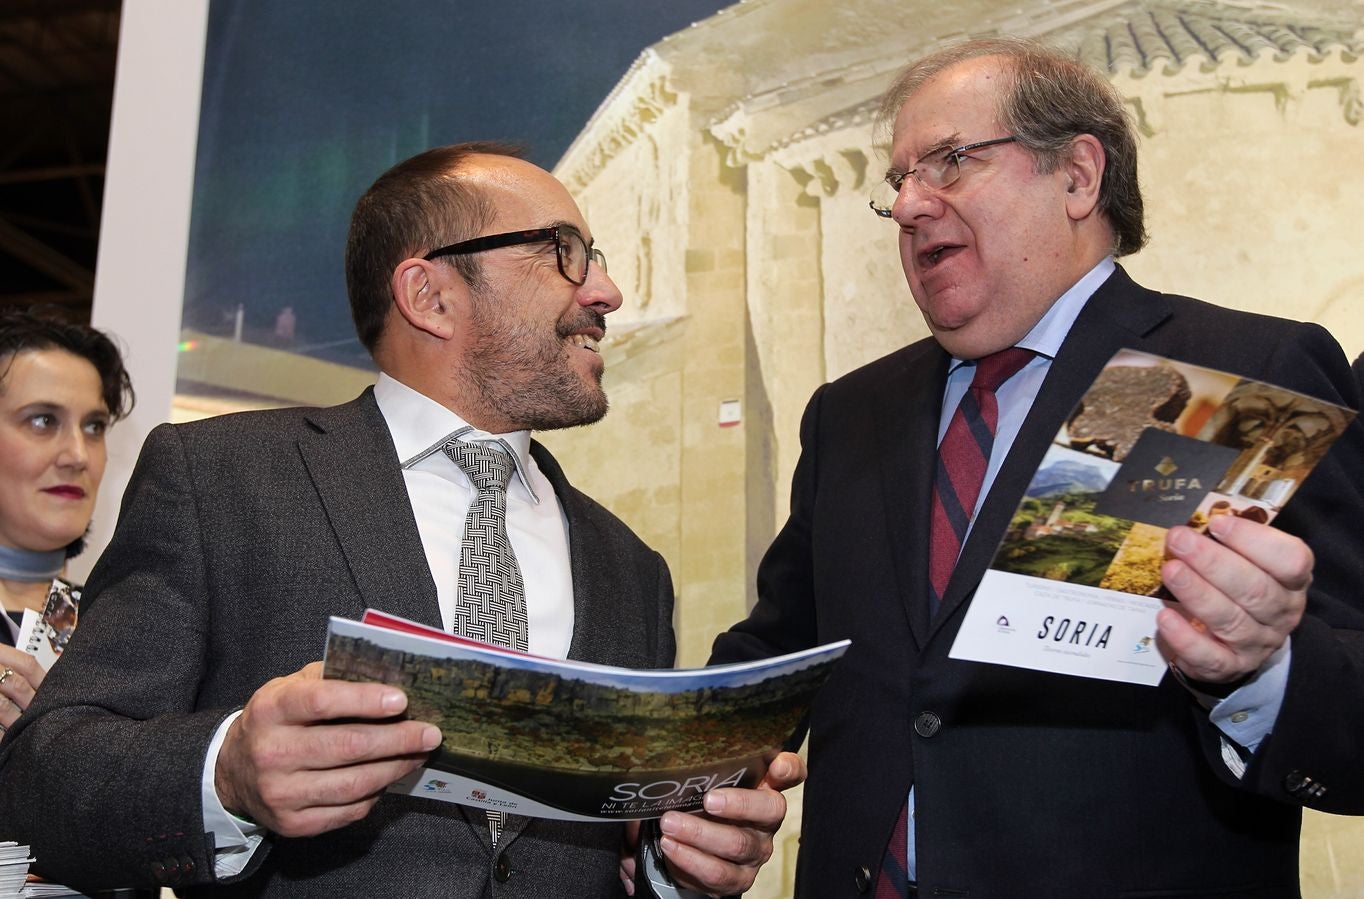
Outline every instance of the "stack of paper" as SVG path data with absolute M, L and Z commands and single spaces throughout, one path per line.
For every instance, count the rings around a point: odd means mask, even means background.
M 78 897 L 84 895 L 73 889 L 61 884 L 37 881 L 27 883 L 18 895 L 20 899 L 57 899 L 57 897 Z
M 0 899 L 18 899 L 25 884 L 29 866 L 33 860 L 28 856 L 29 848 L 10 841 L 0 841 Z

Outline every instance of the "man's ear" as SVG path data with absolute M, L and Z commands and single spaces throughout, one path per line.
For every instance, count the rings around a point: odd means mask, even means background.
M 457 294 L 465 289 L 463 279 L 451 277 L 437 263 L 417 258 L 409 258 L 400 263 L 394 270 L 391 279 L 391 290 L 398 313 L 414 328 L 443 340 L 448 340 L 456 333 L 455 317 Z
M 1088 134 L 1080 134 L 1072 140 L 1068 158 L 1061 166 L 1067 183 L 1066 206 L 1069 217 L 1076 222 L 1087 217 L 1097 208 L 1102 177 L 1106 164 L 1105 153 L 1098 139 Z

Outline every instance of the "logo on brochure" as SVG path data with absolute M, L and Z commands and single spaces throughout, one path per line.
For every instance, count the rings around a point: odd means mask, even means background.
M 1187 522 L 1209 491 L 1218 484 L 1241 452 L 1234 448 L 1148 427 L 1125 457 L 1120 469 L 1097 499 L 1094 514 L 1168 528 Z
M 1148 635 L 1141 638 L 1134 646 L 1132 652 L 1135 654 L 1147 653 L 1151 651 L 1153 641 L 1152 637 Z
M 480 789 L 474 789 L 470 791 L 471 798 L 481 801 L 485 801 L 487 798 L 486 792 Z
M 433 778 L 425 782 L 422 788 L 424 792 L 447 794 L 449 793 L 449 782 Z
M 1004 615 L 1000 615 L 995 622 L 997 632 L 1003 634 L 1010 634 L 1014 632 L 1014 629 L 1011 625 L 1008 617 Z

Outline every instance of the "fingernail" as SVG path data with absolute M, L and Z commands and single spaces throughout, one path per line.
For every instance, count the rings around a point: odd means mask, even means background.
M 780 778 L 786 778 L 791 774 L 790 763 L 786 762 L 783 757 L 774 762 L 770 769 L 774 776 Z
M 669 836 L 664 835 L 660 840 L 660 846 L 664 853 L 667 854 L 674 852 L 677 848 L 678 844 L 676 840 Z
M 395 714 L 401 712 L 406 704 L 406 696 L 401 690 L 390 690 L 384 692 L 381 698 L 381 706 L 384 711 L 391 714 Z
M 1209 524 L 1207 529 L 1210 534 L 1219 539 L 1225 537 L 1233 526 L 1233 516 L 1227 516 L 1223 515 L 1213 519 Z
M 722 813 L 726 806 L 726 798 L 723 793 L 709 792 L 704 795 L 703 800 L 703 806 L 708 813 L 717 815 Z
M 1168 547 L 1176 553 L 1185 554 L 1192 550 L 1194 545 L 1194 535 L 1188 528 L 1178 527 L 1170 530 L 1167 540 Z
M 434 726 L 427 726 L 422 733 L 422 749 L 428 751 L 433 750 L 440 745 L 442 737 L 440 730 Z

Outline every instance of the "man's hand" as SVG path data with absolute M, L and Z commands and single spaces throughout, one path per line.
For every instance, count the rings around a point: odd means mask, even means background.
M 1302 617 L 1314 562 L 1311 550 L 1300 539 L 1260 523 L 1224 515 L 1212 521 L 1205 536 L 1183 526 L 1170 529 L 1165 547 L 1171 557 L 1162 567 L 1163 580 L 1180 605 L 1161 610 L 1156 617 L 1163 655 L 1191 679 L 1212 683 L 1232 683 L 1256 672 L 1271 654 L 1280 648 Z
M 3 740 L 8 728 L 12 726 L 31 701 L 35 692 L 43 681 L 45 672 L 34 656 L 13 647 L 0 645 L 0 740 Z
M 321 663 L 312 663 L 297 673 L 267 682 L 250 698 L 242 714 L 228 729 L 216 763 L 215 786 L 225 808 L 285 837 L 311 836 L 344 826 L 366 816 L 387 786 L 421 765 L 429 752 L 438 746 L 442 737 L 435 725 L 394 719 L 406 708 L 406 695 L 392 686 L 321 679 Z
M 683 888 L 715 895 L 740 893 L 751 887 L 759 869 L 771 856 L 774 834 L 784 819 L 787 804 L 780 792 L 804 782 L 807 773 L 804 761 L 793 753 L 783 752 L 773 760 L 762 782 L 755 789 L 723 788 L 710 791 L 704 797 L 704 813 L 666 812 L 659 821 L 662 832 L 661 846 L 672 877 Z

